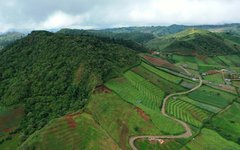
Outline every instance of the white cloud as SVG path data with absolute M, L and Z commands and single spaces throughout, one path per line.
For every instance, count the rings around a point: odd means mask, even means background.
M 156 25 L 185 24 L 210 24 L 235 23 L 240 23 L 240 0 L 120 0 L 103 0 L 99 1 L 93 0 L 47 0 L 25 0 L 24 2 L 20 0 L 7 0 L 9 1 L 0 0 L 0 32 L 15 29 L 17 30 L 24 29 L 30 30 L 35 29 L 47 29 L 71 27 L 74 28 L 100 28 L 122 26 Z
M 58 11 L 48 17 L 47 20 L 42 23 L 40 23 L 40 28 L 47 29 L 62 28 L 71 26 L 79 24 L 82 24 L 84 20 L 87 16 L 88 15 L 70 15 L 65 13 L 61 11 Z

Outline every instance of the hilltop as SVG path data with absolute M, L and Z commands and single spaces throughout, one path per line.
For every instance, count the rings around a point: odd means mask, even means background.
M 188 29 L 181 32 L 175 33 L 177 34 L 172 34 L 156 38 L 152 40 L 147 43 L 147 47 L 151 49 L 168 53 L 174 53 L 186 55 L 193 55 L 197 54 L 204 55 L 215 55 L 219 54 L 221 55 L 226 54 L 230 54 L 239 53 L 240 49 L 240 45 L 237 43 L 227 39 L 215 33 L 210 32 L 206 30 L 192 29 Z

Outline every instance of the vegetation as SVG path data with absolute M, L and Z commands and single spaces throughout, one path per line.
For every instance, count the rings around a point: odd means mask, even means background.
M 188 123 L 197 127 L 201 127 L 202 126 L 202 122 L 209 118 L 210 113 L 199 108 L 187 102 L 176 99 L 170 99 L 167 106 L 167 112 L 172 115 Z
M 182 79 L 176 76 L 172 75 L 168 73 L 158 69 L 143 62 L 142 63 L 141 65 L 146 69 L 153 73 L 154 73 L 159 76 L 171 82 L 178 84 L 180 83 Z
M 178 98 L 181 100 L 187 102 L 196 106 L 207 111 L 214 113 L 219 113 L 217 112 L 221 111 L 221 109 L 217 107 L 203 103 L 202 103 L 198 101 L 193 100 L 188 97 L 184 96 Z
M 163 99 L 163 97 L 155 97 L 158 99 L 152 99 L 155 101 L 149 100 L 148 96 L 149 97 L 153 97 L 152 92 L 148 93 L 143 91 L 140 91 L 133 85 L 127 80 L 123 78 L 119 78 L 110 81 L 106 83 L 107 87 L 108 87 L 118 94 L 121 98 L 130 103 L 140 108 L 148 115 L 149 115 L 152 121 L 163 133 L 170 134 L 175 134 L 183 132 L 183 128 L 177 124 L 173 123 L 175 122 L 163 116 L 160 111 L 160 105 Z M 161 91 L 159 88 L 159 92 L 161 93 Z
M 24 35 L 24 34 L 16 32 L 10 32 L 8 33 L 7 33 L 0 35 L 0 50 L 9 45 L 13 43 L 17 40 L 25 36 Z
M 213 118 L 212 122 L 207 125 L 207 127 L 209 127 L 217 132 L 225 138 L 229 140 L 231 140 L 240 144 L 240 140 L 239 142 L 240 136 L 240 114 L 239 116 L 240 110 L 240 104 L 238 103 L 233 103 L 228 109 L 219 114 Z
M 153 84 L 159 87 L 165 94 L 165 95 L 176 92 L 185 91 L 186 89 L 180 86 L 169 81 L 164 79 L 157 75 L 149 71 L 142 66 L 138 66 L 140 67 L 136 67 L 131 70 L 136 73 L 152 83 Z
M 227 40 L 228 41 L 225 40 L 220 36 L 214 33 L 205 30 L 189 29 L 172 35 L 168 35 L 164 37 L 156 38 L 148 42 L 147 47 L 148 45 L 148 48 L 169 53 L 169 52 L 178 54 L 193 55 L 199 54 L 202 55 L 207 55 L 226 54 L 230 54 L 239 53 L 240 51 L 240 45 L 231 41 Z
M 197 90 L 189 94 L 189 98 L 190 98 L 197 101 L 207 104 L 212 105 L 216 107 L 223 108 L 230 104 L 236 97 L 234 95 L 224 92 L 217 90 L 204 86 Z
M 91 98 L 87 107 L 86 111 L 89 111 L 93 116 L 93 117 L 100 125 L 118 144 L 121 149 L 129 149 L 128 141 L 129 137 L 133 135 L 152 134 L 162 134 L 161 131 L 161 126 L 158 126 L 154 125 L 150 117 L 146 112 L 135 106 L 128 103 L 124 100 L 122 99 L 114 93 L 101 93 L 97 94 L 94 94 Z
M 200 134 L 190 142 L 186 145 L 187 148 L 193 150 L 198 150 L 211 149 L 226 150 L 224 149 L 234 150 L 238 150 L 240 149 L 239 145 L 231 141 L 229 141 L 225 139 L 215 132 L 215 131 L 204 128 L 205 129 L 202 129 Z
M 77 114 L 73 116 L 67 116 L 51 121 L 52 122 L 39 131 L 35 133 L 26 141 L 19 147 L 20 150 L 31 149 L 41 150 L 44 149 L 69 150 L 77 148 L 79 149 L 94 150 L 104 150 L 108 148 L 111 149 L 118 149 L 118 146 L 111 138 L 94 120 L 91 115 L 85 113 Z
M 170 150 L 179 149 L 183 146 L 181 144 L 173 140 L 168 140 L 164 139 L 165 142 L 162 144 L 161 144 L 158 142 L 151 142 L 147 140 L 138 140 L 136 141 L 136 145 L 139 150 L 147 150 L 145 149 L 150 150 Z
M 224 82 L 223 77 L 221 73 L 217 73 L 219 74 L 208 75 L 204 77 L 204 79 L 217 84 L 224 84 Z
M 95 86 L 111 78 L 119 75 L 126 69 L 138 62 L 138 58 L 133 50 L 111 42 L 104 42 L 100 39 L 88 36 L 71 36 L 60 34 L 55 34 L 43 31 L 33 32 L 26 37 L 18 41 L 14 44 L 4 49 L 0 53 L 0 103 L 6 106 L 15 105 L 20 103 L 24 105 L 26 115 L 20 125 L 23 139 L 45 125 L 52 119 L 63 115 L 69 112 L 75 111 L 83 108 L 86 102 Z

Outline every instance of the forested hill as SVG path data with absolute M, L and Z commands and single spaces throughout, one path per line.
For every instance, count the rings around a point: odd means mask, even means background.
M 88 30 L 70 29 L 61 29 L 61 30 L 57 32 L 60 33 L 68 35 L 86 35 L 95 36 L 102 39 L 103 40 L 110 40 L 115 43 L 121 44 L 130 48 L 134 49 L 138 51 L 144 51 L 148 50 L 142 45 L 144 44 L 148 41 L 154 38 L 153 34 L 147 33 L 138 32 L 126 33 L 125 32 L 121 33 L 116 33 L 105 30 Z
M 83 107 L 95 86 L 111 78 L 119 75 L 126 69 L 135 64 L 139 61 L 135 51 L 124 46 L 110 42 L 104 41 L 95 37 L 89 36 L 73 36 L 61 34 L 56 34 L 44 31 L 34 31 L 26 37 L 7 47 L 0 52 L 0 104 L 9 106 L 10 105 L 22 104 L 24 106 L 26 115 L 21 124 L 21 130 L 23 139 L 38 129 L 42 127 L 51 119 L 65 114 L 68 112 L 78 110 Z

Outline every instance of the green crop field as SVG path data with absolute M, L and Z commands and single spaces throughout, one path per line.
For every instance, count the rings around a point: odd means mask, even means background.
M 218 56 L 218 57 L 223 63 L 224 61 L 224 65 L 225 64 L 228 66 L 233 66 L 234 65 L 231 60 L 232 59 L 227 58 L 229 57 L 223 56 Z
M 172 57 L 172 61 L 173 59 L 177 64 L 179 62 L 184 63 L 182 62 L 186 63 L 184 62 L 188 63 L 199 64 L 197 65 L 202 64 L 206 64 L 204 62 L 195 57 L 191 56 L 185 56 L 177 55 L 173 55 Z
M 217 90 L 214 89 L 206 86 L 203 86 L 197 90 L 193 92 L 188 95 L 189 97 L 190 98 L 197 101 L 211 105 L 221 108 L 223 108 L 230 104 L 230 103 L 237 97 L 233 95 L 228 93 Z
M 166 72 L 160 70 L 145 63 L 142 63 L 141 65 L 148 70 L 165 79 L 171 82 L 178 84 L 180 83 L 182 79 L 179 77 L 177 77 Z
M 200 108 L 208 111 L 213 113 L 217 113 L 217 112 L 221 111 L 221 109 L 217 107 L 214 107 L 214 106 L 203 103 L 202 103 L 198 101 L 193 100 L 188 97 L 184 96 L 178 98 L 184 101 L 192 104 Z
M 221 135 L 227 139 L 229 139 L 239 143 L 240 144 L 240 108 L 240 104 L 238 103 L 233 103 L 230 108 L 229 108 L 223 112 L 219 114 L 215 117 L 213 119 L 211 123 L 210 124 L 210 128 L 214 129 L 215 130 Z
M 87 108 L 87 111 L 91 112 L 91 113 L 96 121 L 107 131 L 120 146 L 123 149 L 128 146 L 128 139 L 131 135 L 152 134 L 161 134 L 161 127 L 155 126 L 151 120 L 149 115 L 146 113 L 148 112 L 138 111 L 142 109 L 140 109 L 135 106 L 128 103 L 115 94 L 113 93 L 109 93 L 111 94 L 96 94 L 92 96 L 89 102 L 89 104 Z
M 171 134 L 175 134 L 180 133 L 184 131 L 182 127 L 173 121 L 166 118 L 166 117 L 162 116 L 160 112 L 155 112 L 143 106 L 138 107 L 130 104 L 125 101 L 115 94 L 111 93 L 112 94 L 96 94 L 91 97 L 89 104 L 86 111 L 90 112 L 94 118 L 114 139 L 120 145 L 124 144 L 124 146 L 120 146 L 121 148 L 128 147 L 128 138 L 132 135 L 153 134 L 151 135 Z M 127 132 L 122 135 L 121 134 L 123 131 L 123 127 L 127 128 Z M 142 109 L 144 111 L 138 111 Z
M 224 80 L 223 79 L 222 74 L 218 73 L 219 74 L 216 74 L 204 76 L 204 79 L 217 84 L 224 84 Z
M 209 65 L 201 64 L 203 65 L 199 65 L 199 72 L 202 72 L 200 73 L 206 72 L 210 70 L 219 70 L 224 68 L 225 67 L 214 65 Z
M 159 76 L 153 73 L 141 66 L 140 66 L 138 67 L 137 67 L 133 69 L 132 70 L 132 71 L 141 76 L 152 83 L 153 84 L 157 86 L 163 91 L 166 93 L 164 94 L 168 94 L 176 92 L 185 91 L 186 89 L 180 86 L 162 78 Z
M 159 110 L 159 106 L 160 107 L 164 96 L 164 92 L 156 86 L 152 84 L 140 76 L 132 72 L 128 72 L 123 76 L 127 77 L 125 78 L 114 80 L 111 81 L 106 84 L 107 86 L 115 91 L 125 99 L 134 104 L 138 103 L 143 105 L 153 110 Z
M 172 128 L 174 121 L 171 120 L 163 116 L 160 111 L 160 105 L 163 99 L 163 97 L 161 98 L 159 97 L 153 102 L 148 99 L 146 95 L 144 95 L 144 92 L 137 90 L 130 82 L 123 78 L 118 78 L 120 79 L 115 79 L 110 81 L 106 83 L 106 86 L 111 89 L 118 94 L 121 98 L 130 103 L 140 108 L 150 116 L 153 123 L 161 129 L 161 131 L 165 132 L 166 133 L 176 133 L 184 131 L 182 130 L 184 129 L 180 126 L 179 128 L 178 124 L 175 128 Z M 163 125 L 167 123 L 171 125 L 165 126 Z
M 205 129 L 202 129 L 200 134 L 195 138 L 194 138 L 185 146 L 189 149 L 194 150 L 240 150 L 240 146 L 237 144 L 231 141 L 226 140 L 217 133 L 215 131 L 204 128 Z
M 167 105 L 167 112 L 172 115 L 176 117 L 197 127 L 201 127 L 203 121 L 209 118 L 210 114 L 210 113 L 199 108 L 187 102 L 183 101 L 179 99 L 173 100 L 175 99 L 170 99 L 170 100 Z
M 239 63 L 240 57 L 237 55 L 229 55 L 225 56 L 219 56 L 217 57 L 227 65 L 230 66 L 235 66 L 239 64 L 240 62 Z
M 161 144 L 158 142 L 150 142 L 147 140 L 137 140 L 136 143 L 136 147 L 140 150 L 170 150 L 179 149 L 183 146 L 182 145 L 174 140 L 168 140 L 164 139 L 164 143 L 162 144 Z
M 50 124 L 39 131 L 35 132 L 30 138 L 21 145 L 20 150 L 31 149 L 39 150 L 46 149 L 70 150 L 75 148 L 79 149 L 94 150 L 104 150 L 108 148 L 111 149 L 118 149 L 118 146 L 106 132 L 106 131 L 101 128 L 94 120 L 90 114 L 83 113 L 70 118 L 63 117 L 59 119 L 53 120 Z

